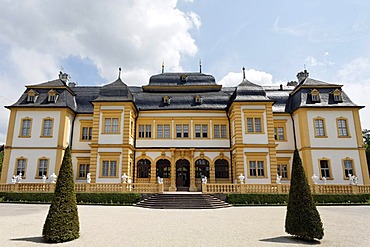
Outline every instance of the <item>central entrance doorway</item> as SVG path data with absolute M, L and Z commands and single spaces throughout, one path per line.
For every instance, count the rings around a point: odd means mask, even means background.
M 181 191 L 188 190 L 190 185 L 190 164 L 188 160 L 184 159 L 181 159 L 176 162 L 176 186 L 178 191 Z

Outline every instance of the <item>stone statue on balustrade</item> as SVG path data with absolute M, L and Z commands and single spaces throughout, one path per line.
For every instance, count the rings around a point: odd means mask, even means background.
M 315 183 L 315 186 L 318 182 L 319 177 L 315 174 L 314 173 L 312 177 L 311 178 L 314 185 Z
M 354 175 L 350 174 L 348 175 L 349 177 L 349 181 L 350 183 L 348 184 L 353 185 L 357 185 L 358 178 Z
M 54 173 L 50 176 L 51 180 L 51 183 L 56 183 L 57 177 L 58 176 Z
M 158 176 L 157 179 L 157 183 L 159 184 L 163 184 L 163 178 L 162 178 Z
M 207 184 L 208 180 L 206 176 L 203 176 L 202 179 L 202 184 Z
M 89 183 L 90 185 L 91 181 L 91 176 L 90 172 L 88 173 L 87 174 L 87 183 Z
M 45 183 L 46 183 L 47 178 L 44 174 L 42 177 L 42 182 Z
M 278 173 L 276 179 L 276 184 L 281 184 L 281 180 L 282 176 L 281 177 Z
M 238 176 L 240 183 L 240 184 L 244 184 L 245 176 L 242 174 L 240 174 L 239 178 Z
M 16 183 L 21 183 L 22 181 L 22 173 L 19 173 L 16 177 Z
M 125 172 L 121 177 L 122 178 L 122 182 L 124 183 L 128 183 L 127 182 L 128 177 Z
M 17 179 L 15 175 L 13 175 L 11 179 L 11 183 L 14 184 L 17 182 Z
M 326 185 L 327 179 L 326 177 L 322 177 L 323 183 L 325 185 Z

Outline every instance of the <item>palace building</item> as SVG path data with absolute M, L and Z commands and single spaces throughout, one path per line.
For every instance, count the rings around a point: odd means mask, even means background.
M 157 177 L 163 178 L 164 189 L 168 191 L 201 191 L 201 178 L 206 176 L 209 184 L 237 184 L 240 173 L 244 175 L 246 184 L 274 184 L 278 178 L 282 184 L 290 184 L 292 158 L 295 147 L 299 150 L 308 179 L 316 174 L 323 184 L 349 185 L 350 175 L 356 175 L 358 185 L 370 185 L 368 170 L 363 142 L 359 111 L 362 107 L 353 103 L 338 84 L 332 84 L 310 78 L 306 70 L 297 74 L 298 81 L 278 86 L 261 86 L 247 80 L 244 75 L 236 87 L 227 87 L 217 84 L 213 76 L 202 73 L 163 73 L 151 76 L 148 84 L 143 86 L 127 86 L 120 78 L 103 86 L 79 86 L 69 81 L 69 76 L 61 71 L 58 79 L 34 85 L 29 85 L 16 103 L 7 107 L 10 113 L 1 183 L 11 183 L 12 176 L 22 173 L 22 183 L 42 183 L 44 174 L 50 181 L 50 175 L 59 171 L 65 148 L 71 145 L 75 183 L 86 183 L 87 173 L 91 175 L 91 183 L 121 183 L 123 174 L 127 175 L 130 183 L 157 183 Z

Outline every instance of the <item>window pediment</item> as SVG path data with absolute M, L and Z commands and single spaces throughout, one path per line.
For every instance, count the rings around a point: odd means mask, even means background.
M 56 103 L 55 102 L 57 101 L 58 93 L 58 92 L 52 89 L 48 91 L 48 102 Z
M 338 89 L 336 89 L 331 93 L 333 96 L 334 102 L 340 102 L 344 101 L 342 99 L 342 91 Z
M 27 102 L 32 103 L 34 103 L 36 100 L 38 95 L 37 91 L 36 91 L 32 89 L 28 91 L 27 94 Z
M 316 89 L 314 89 L 310 91 L 309 94 L 311 98 L 312 103 L 320 102 L 321 101 L 320 98 L 320 92 Z

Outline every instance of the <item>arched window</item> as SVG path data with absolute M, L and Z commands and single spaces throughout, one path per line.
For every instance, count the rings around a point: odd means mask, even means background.
M 195 161 L 195 177 L 197 178 L 201 178 L 202 176 L 202 175 L 207 177 L 208 179 L 209 177 L 209 162 L 205 159 L 199 159 Z
M 215 178 L 229 178 L 229 165 L 227 160 L 223 159 L 219 159 L 215 161 Z
M 170 161 L 166 159 L 161 159 L 157 161 L 156 166 L 156 174 L 157 178 L 158 176 L 162 178 L 170 178 L 170 174 L 171 170 Z
M 150 178 L 151 168 L 151 162 L 147 159 L 140 159 L 137 163 L 137 178 Z

